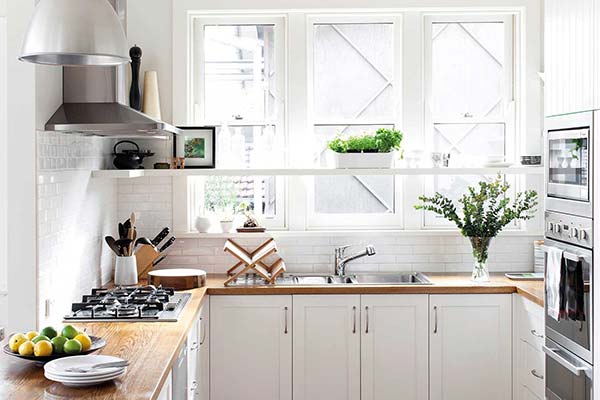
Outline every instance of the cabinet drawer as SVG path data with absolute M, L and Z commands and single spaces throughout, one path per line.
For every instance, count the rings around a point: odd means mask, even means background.
M 528 374 L 524 381 L 529 390 L 543 399 L 544 391 L 545 357 L 543 352 L 539 351 L 537 347 L 528 344 L 524 346 L 526 353 L 525 373 Z
M 519 339 L 531 345 L 541 352 L 544 341 L 544 328 L 545 324 L 544 317 L 544 309 L 538 305 L 518 295 L 518 302 L 520 303 L 518 309 L 519 314 L 518 319 L 518 326 L 517 330 L 519 337 Z

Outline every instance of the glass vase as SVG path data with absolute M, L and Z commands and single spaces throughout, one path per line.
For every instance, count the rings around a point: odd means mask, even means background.
M 489 282 L 489 271 L 487 266 L 488 252 L 492 237 L 468 237 L 472 247 L 472 253 L 475 260 L 475 264 L 472 273 L 472 281 L 477 282 Z

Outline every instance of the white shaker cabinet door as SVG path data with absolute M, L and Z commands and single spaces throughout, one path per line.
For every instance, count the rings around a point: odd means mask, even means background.
M 210 296 L 210 396 L 212 400 L 291 400 L 292 393 L 291 384 L 292 373 L 291 296 L 286 295 L 246 296 L 231 296 Z
M 360 295 L 299 295 L 293 297 L 293 396 L 294 400 L 360 400 Z
M 511 398 L 511 338 L 512 334 L 511 321 L 511 295 L 499 294 L 475 294 L 471 295 L 430 295 L 430 400 L 505 400 Z
M 209 357 L 209 325 L 210 296 L 207 296 L 204 301 L 200 313 L 200 318 L 198 322 L 198 341 L 199 345 L 198 352 L 198 371 L 196 375 L 197 377 L 198 387 L 196 392 L 198 400 L 209 400 L 210 396 L 209 387 L 210 389 L 209 370 L 210 368 Z
M 545 54 L 544 69 L 545 116 L 590 110 L 594 108 L 594 85 L 597 79 L 595 70 L 599 67 L 594 65 L 594 34 L 595 30 L 594 15 L 594 0 L 545 0 L 544 21 L 545 31 L 544 40 Z
M 361 295 L 361 368 L 362 382 L 361 386 L 362 400 L 428 400 L 428 295 L 410 295 Z

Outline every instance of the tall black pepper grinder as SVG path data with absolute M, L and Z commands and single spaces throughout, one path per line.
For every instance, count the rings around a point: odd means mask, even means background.
M 130 92 L 129 99 L 130 103 L 130 107 L 136 110 L 141 111 L 141 94 L 139 84 L 139 75 L 141 62 L 142 52 L 141 48 L 137 47 L 137 45 L 130 48 L 129 54 L 131 58 L 131 63 L 132 75 Z

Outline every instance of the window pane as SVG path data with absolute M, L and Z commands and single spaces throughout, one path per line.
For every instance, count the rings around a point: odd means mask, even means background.
M 393 176 L 320 176 L 315 178 L 315 212 L 331 214 L 348 213 L 394 213 L 395 188 Z M 352 221 L 348 221 L 348 225 L 352 225 Z
M 202 184 L 194 185 L 197 191 L 196 195 L 199 200 L 198 204 L 203 204 L 203 214 L 207 215 L 214 214 L 229 214 L 234 212 L 239 208 L 240 204 L 244 203 L 254 211 L 255 215 L 267 218 L 274 218 L 277 210 L 276 197 L 276 189 L 277 181 L 275 177 L 249 177 L 211 176 L 206 178 L 200 177 L 190 177 L 190 179 L 195 179 Z
M 220 121 L 236 119 L 262 121 L 275 117 L 275 74 L 274 25 L 220 25 L 218 26 L 205 26 L 204 60 L 205 74 L 204 78 L 205 90 L 204 106 L 205 110 L 205 119 L 211 121 Z
M 389 23 L 373 23 L 371 24 L 317 24 L 314 28 L 314 102 L 316 119 L 333 119 L 337 118 L 352 119 L 362 117 L 388 117 L 394 115 L 394 103 L 392 85 L 394 56 L 393 43 L 393 25 Z
M 451 153 L 451 161 L 454 166 L 482 165 L 485 161 L 485 156 L 495 155 L 502 156 L 506 154 L 505 143 L 505 124 L 434 124 L 434 136 L 433 140 L 435 152 Z
M 216 160 L 218 168 L 258 168 L 277 167 L 283 165 L 283 151 L 282 138 L 277 136 L 275 126 L 219 126 L 216 131 L 217 139 L 217 156 Z
M 466 114 L 475 117 L 501 117 L 505 108 L 504 85 L 505 68 L 511 68 L 505 65 L 504 48 L 504 22 L 483 22 L 481 23 L 433 23 L 432 28 L 432 98 L 434 118 L 457 118 Z

